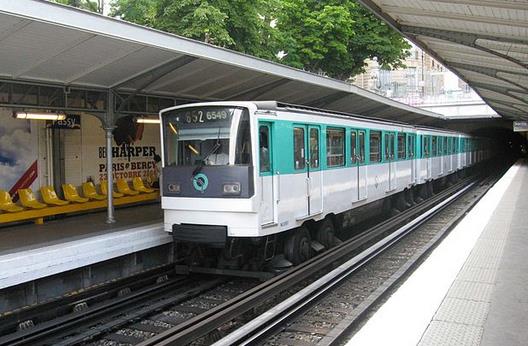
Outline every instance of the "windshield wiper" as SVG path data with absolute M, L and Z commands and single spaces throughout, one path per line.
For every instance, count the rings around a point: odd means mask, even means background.
M 207 159 L 213 154 L 217 152 L 221 146 L 221 142 L 217 142 L 214 146 L 210 151 L 210 152 L 206 154 L 200 162 L 198 166 L 194 169 L 192 174 L 193 176 L 199 173 L 205 164 Z

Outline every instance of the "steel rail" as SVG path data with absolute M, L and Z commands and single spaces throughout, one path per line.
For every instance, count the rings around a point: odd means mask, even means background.
M 119 291 L 128 288 L 133 290 L 156 282 L 158 278 L 172 275 L 174 271 L 173 265 L 164 265 L 153 269 L 146 270 L 128 277 L 110 281 L 102 284 L 78 291 L 74 294 L 67 295 L 39 304 L 0 314 L 0 336 L 12 332 L 16 332 L 17 324 L 21 321 L 31 320 L 36 324 L 71 313 L 75 305 L 85 303 L 89 306 L 99 303 L 118 294 Z
M 245 345 L 255 343 L 268 336 L 270 332 L 290 318 L 300 310 L 304 308 L 355 272 L 374 259 L 401 239 L 419 227 L 424 223 L 456 200 L 476 184 L 471 183 L 408 223 L 360 253 L 289 298 L 249 322 L 212 345 L 214 346 Z
M 355 252 L 364 245 L 377 239 L 387 232 L 404 224 L 409 220 L 424 212 L 448 197 L 470 182 L 473 178 L 467 178 L 432 197 L 424 202 L 389 219 L 355 237 L 344 242 L 338 246 L 331 249 L 286 272 L 275 277 L 252 289 L 247 291 L 231 300 L 163 332 L 139 344 L 140 346 L 163 345 L 180 345 L 189 343 L 215 329 L 279 293 L 286 290 L 305 279 L 326 268 L 335 262 Z
M 171 291 L 175 289 L 192 283 L 191 279 L 183 278 L 175 278 L 175 279 L 164 282 L 130 294 L 100 305 L 91 307 L 81 311 L 57 318 L 50 321 L 44 322 L 26 330 L 5 336 L 0 338 L 0 345 L 32 345 L 52 336 L 67 334 L 71 331 L 76 331 L 82 324 L 106 317 L 110 314 L 140 303 L 153 297 L 158 296 L 164 292 Z

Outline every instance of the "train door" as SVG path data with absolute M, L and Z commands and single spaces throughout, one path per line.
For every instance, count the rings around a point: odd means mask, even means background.
M 365 163 L 366 133 L 364 130 L 360 130 L 357 132 L 358 138 L 357 145 L 357 160 L 358 194 L 358 200 L 363 200 L 367 198 L 367 171 L 368 167 Z
M 308 205 L 308 211 L 309 215 L 316 214 L 322 212 L 323 206 L 323 184 L 321 167 L 320 162 L 320 130 L 319 126 L 308 126 L 308 145 L 307 170 L 307 176 L 309 196 Z
M 272 138 L 271 123 L 259 122 L 259 175 L 261 187 L 261 198 L 260 205 L 261 225 L 270 224 L 275 222 L 276 209 L 275 192 L 275 185 L 273 171 L 273 162 L 271 148 Z
M 416 135 L 414 134 L 408 134 L 407 139 L 407 147 L 408 159 L 410 160 L 411 166 L 411 183 L 414 184 L 416 183 L 416 166 L 415 153 L 415 149 Z
M 352 202 L 357 202 L 359 199 L 359 164 L 358 159 L 359 155 L 358 150 L 359 152 L 358 143 L 358 135 L 357 130 L 352 129 L 350 132 L 350 156 L 352 168 L 351 171 L 352 176 L 351 178 L 353 183 L 352 185 L 353 189 L 352 194 Z
M 320 129 L 316 126 L 294 125 L 294 143 L 295 169 L 300 172 L 305 172 L 304 190 L 306 191 L 305 199 L 306 207 L 303 209 L 307 212 L 302 217 L 315 214 L 322 211 L 322 180 L 320 164 Z
M 395 158 L 394 154 L 395 150 L 394 146 L 395 142 L 395 132 L 385 132 L 384 136 L 385 148 L 385 161 L 388 167 L 388 191 L 393 191 L 396 187 L 396 167 Z
M 439 158 L 439 175 L 445 174 L 444 173 L 444 162 L 445 158 L 444 155 L 445 149 L 443 145 L 444 144 L 443 139 L 443 137 L 438 137 L 437 143 L 438 149 L 437 153 Z
M 422 160 L 425 164 L 425 174 L 426 174 L 425 178 L 426 180 L 430 179 L 432 175 L 431 170 L 432 172 L 431 163 L 431 146 L 430 144 L 431 140 L 431 136 L 427 135 L 423 135 L 422 138 Z

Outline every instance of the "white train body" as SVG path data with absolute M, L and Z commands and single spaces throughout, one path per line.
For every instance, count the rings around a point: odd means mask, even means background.
M 309 221 L 316 221 L 373 203 L 433 180 L 440 179 L 485 159 L 485 150 L 477 150 L 470 136 L 457 132 L 413 126 L 268 102 L 215 102 L 172 107 L 161 112 L 163 146 L 162 203 L 166 231 L 173 232 L 176 240 L 221 246 L 230 238 L 265 237 L 297 228 Z M 224 155 L 224 164 L 217 164 L 220 155 Z M 209 164 L 213 156 L 217 161 Z

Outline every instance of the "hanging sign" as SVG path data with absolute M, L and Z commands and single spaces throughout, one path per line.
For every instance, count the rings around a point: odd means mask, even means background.
M 515 132 L 519 132 L 528 131 L 528 121 L 514 121 L 513 124 L 513 131 Z
M 80 129 L 81 127 L 80 115 L 76 115 L 70 114 L 66 116 L 66 119 L 53 121 L 51 123 L 48 127 L 58 129 Z

